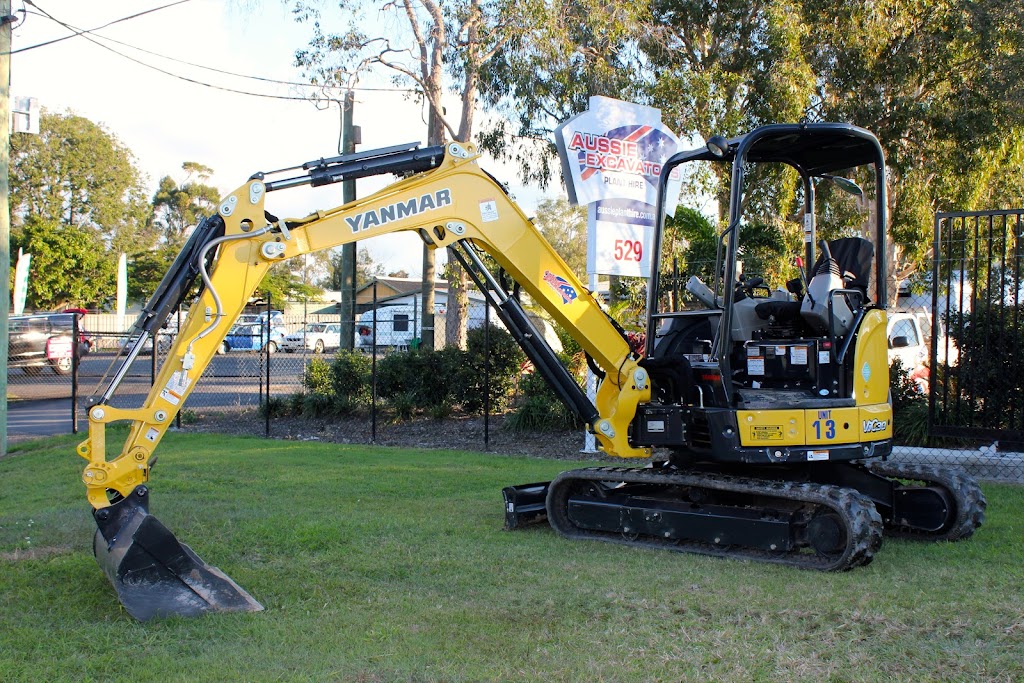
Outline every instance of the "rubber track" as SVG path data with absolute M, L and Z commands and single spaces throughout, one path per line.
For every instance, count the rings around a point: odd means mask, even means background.
M 928 486 L 937 486 L 943 488 L 951 497 L 956 508 L 951 521 L 935 532 L 929 532 L 903 527 L 897 524 L 886 526 L 885 533 L 890 537 L 934 541 L 956 541 L 968 538 L 983 524 L 987 502 L 980 487 L 972 477 L 958 470 L 931 466 L 906 464 L 887 462 L 874 462 L 869 465 L 870 472 L 889 478 L 921 482 Z
M 883 527 L 881 518 L 870 499 L 855 490 L 826 484 L 764 480 L 721 475 L 667 471 L 648 468 L 621 468 L 608 467 L 582 469 L 564 472 L 550 483 L 547 500 L 549 522 L 561 535 L 574 539 L 590 539 L 627 545 L 779 564 L 823 571 L 843 571 L 869 564 L 881 545 Z M 691 487 L 748 495 L 753 498 L 762 496 L 825 507 L 838 513 L 847 528 L 847 544 L 841 553 L 828 557 L 804 550 L 781 553 L 734 546 L 723 547 L 703 542 L 668 540 L 646 536 L 629 539 L 619 534 L 577 528 L 568 518 L 568 500 L 573 488 L 572 484 L 581 481 L 612 482 Z

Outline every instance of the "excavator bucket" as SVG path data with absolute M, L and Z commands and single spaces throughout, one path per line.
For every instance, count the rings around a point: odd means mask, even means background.
M 98 528 L 94 538 L 94 552 L 98 563 L 114 586 L 120 601 L 131 616 L 140 621 L 169 616 L 197 616 L 208 612 L 259 611 L 264 608 L 229 577 L 217 568 L 207 564 L 148 511 L 148 489 L 140 485 L 127 497 L 109 507 L 93 511 Z

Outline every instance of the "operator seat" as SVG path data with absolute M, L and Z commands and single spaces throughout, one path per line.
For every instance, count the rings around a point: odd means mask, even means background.
M 851 308 L 855 309 L 867 304 L 875 245 L 862 237 L 848 237 L 822 243 L 822 251 L 810 272 L 808 288 L 801 301 L 770 301 L 759 303 L 754 310 L 763 321 L 771 319 L 778 324 L 792 327 L 797 330 L 808 327 L 817 334 L 827 333 L 829 324 L 827 304 L 828 291 L 836 289 L 850 289 L 859 291 L 861 295 L 860 302 L 851 302 L 848 297 L 834 298 L 834 316 L 838 318 L 835 331 L 838 337 L 848 332 L 853 318 Z M 819 276 L 818 292 L 811 292 L 811 286 Z
M 801 305 L 801 314 L 806 322 L 820 334 L 829 334 L 840 338 L 848 333 L 854 321 L 854 311 L 866 304 L 874 248 L 872 242 L 859 237 L 850 237 L 821 243 L 821 253 L 812 270 L 805 295 Z M 852 291 L 856 294 L 831 295 L 838 290 Z

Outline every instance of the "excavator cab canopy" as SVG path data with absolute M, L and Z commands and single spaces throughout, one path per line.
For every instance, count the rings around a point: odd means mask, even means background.
M 869 300 L 882 305 L 886 300 L 886 212 L 885 157 L 877 138 L 867 130 L 850 124 L 834 123 L 768 124 L 736 138 L 711 137 L 705 146 L 674 154 L 665 164 L 661 174 L 653 257 L 662 267 L 653 269 L 648 291 L 648 339 L 655 340 L 658 321 L 661 280 L 667 269 L 661 261 L 666 222 L 665 209 L 669 176 L 680 167 L 695 162 L 730 165 L 730 189 L 727 226 L 719 233 L 715 269 L 714 298 L 707 297 L 711 308 L 722 308 L 721 330 L 731 330 L 733 305 L 742 276 L 738 260 L 743 242 L 741 233 L 745 225 L 745 210 L 755 167 L 764 164 L 783 164 L 794 169 L 799 176 L 802 194 L 802 216 L 805 250 L 801 257 L 807 281 L 819 264 L 816 204 L 816 188 L 820 182 L 830 182 L 840 190 L 863 198 L 864 193 L 857 181 L 867 179 L 872 185 L 874 206 L 868 213 L 871 224 L 863 227 L 861 235 L 848 242 L 837 240 L 831 245 L 843 250 L 844 264 L 854 271 L 852 280 L 864 289 Z M 719 334 L 724 354 L 727 334 Z M 869 280 L 873 291 L 867 291 Z

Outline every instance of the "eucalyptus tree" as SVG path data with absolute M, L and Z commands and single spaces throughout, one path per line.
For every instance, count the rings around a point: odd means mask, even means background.
M 317 3 L 298 1 L 293 4 L 297 19 L 311 23 L 314 31 L 307 48 L 296 51 L 296 62 L 315 85 L 345 89 L 357 85 L 361 76 L 373 70 L 390 74 L 397 87 L 408 87 L 425 102 L 428 110 L 427 144 L 441 144 L 446 136 L 459 142 L 470 142 L 473 137 L 482 69 L 526 26 L 520 4 L 511 0 L 462 0 L 442 3 L 437 0 L 404 0 L 345 2 L 338 4 L 343 16 L 324 16 Z M 449 291 L 456 294 L 448 306 L 447 342 L 465 348 L 468 305 L 468 279 L 454 258 L 450 258 Z M 423 264 L 424 302 L 424 328 L 433 328 L 434 253 L 425 246 Z M 447 91 L 458 95 L 460 105 L 457 114 L 446 111 L 443 98 Z M 428 334 L 424 342 L 432 342 Z

